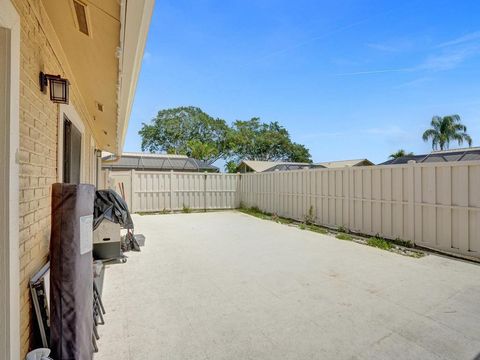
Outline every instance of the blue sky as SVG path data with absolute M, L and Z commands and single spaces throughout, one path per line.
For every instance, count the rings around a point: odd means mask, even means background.
M 278 121 L 289 130 L 293 140 L 308 146 L 315 162 L 366 157 L 375 162 L 385 161 L 389 154 L 400 148 L 417 153 L 429 152 L 431 146 L 420 140 L 433 115 L 460 114 L 476 146 L 480 143 L 480 0 L 445 1 L 439 0 L 398 1 L 308 0 L 157 0 L 154 11 L 124 151 L 140 151 L 141 140 L 138 132 L 143 122 L 149 122 L 160 109 L 189 105 L 198 106 L 211 115 L 231 122 L 237 119 L 246 120 L 258 115 L 263 121 Z

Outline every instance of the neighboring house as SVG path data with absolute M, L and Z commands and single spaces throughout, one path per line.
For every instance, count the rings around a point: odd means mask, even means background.
M 265 161 L 257 161 L 245 160 L 240 163 L 237 170 L 241 173 L 256 172 L 287 171 L 292 170 L 312 169 L 319 168 L 339 168 L 357 166 L 370 166 L 375 165 L 367 159 L 358 159 L 356 160 L 348 160 L 314 163 L 315 164 L 309 163 L 281 162 Z
M 331 168 L 331 169 L 338 168 L 350 167 L 367 166 L 371 166 L 375 164 L 373 163 L 367 159 L 355 159 L 353 160 L 344 160 L 336 161 L 324 162 L 316 163 L 312 166 L 316 167 Z
M 281 170 L 288 170 L 295 169 L 308 168 L 312 165 L 309 163 L 283 162 L 279 161 L 262 161 L 246 160 L 242 160 L 238 166 L 238 172 L 242 173 L 259 172 L 272 171 L 276 169 Z
M 115 156 L 102 157 L 102 170 L 119 171 L 125 170 L 164 171 L 191 172 L 219 172 L 219 168 L 209 164 L 205 161 L 199 160 L 182 155 L 155 154 L 135 153 L 123 153 L 119 159 Z
M 433 151 L 429 154 L 417 155 L 409 155 L 394 159 L 391 159 L 380 164 L 379 165 L 407 164 L 408 162 L 413 160 L 417 163 L 442 162 L 450 162 L 465 161 L 480 160 L 480 147 L 473 147 L 469 148 L 463 148 L 439 151 Z
M 153 7 L 153 0 L 0 0 L 0 154 L 0 268 L 0 359 L 16 360 L 25 358 L 27 351 L 38 343 L 28 284 L 30 279 L 48 260 L 51 219 L 51 185 L 57 182 L 96 183 L 100 163 L 99 158 L 100 150 L 120 154 L 123 146 Z
M 379 165 L 385 165 L 402 164 L 406 164 L 410 161 L 412 160 L 416 162 L 421 162 L 427 155 L 425 154 L 423 155 L 408 155 L 400 157 L 394 159 L 390 159 L 382 163 L 378 164 Z
M 300 170 L 305 169 L 309 169 L 315 166 L 311 165 L 313 164 L 309 164 L 299 163 L 300 164 L 294 163 L 286 163 L 282 164 L 278 164 L 268 169 L 263 171 L 263 172 L 282 171 Z

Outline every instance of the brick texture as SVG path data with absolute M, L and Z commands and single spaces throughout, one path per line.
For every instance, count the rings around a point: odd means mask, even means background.
M 28 283 L 30 278 L 48 261 L 51 218 L 51 187 L 57 180 L 58 126 L 59 106 L 51 102 L 48 95 L 40 92 L 38 82 L 39 71 L 56 74 L 64 74 L 64 69 L 58 59 L 41 23 L 49 19 L 40 20 L 37 16 L 41 4 L 39 0 L 12 0 L 21 18 L 20 119 L 20 147 L 19 151 L 20 173 L 20 205 L 20 264 L 21 350 L 22 359 L 33 346 L 39 346 L 36 325 Z M 89 145 L 84 148 L 84 177 L 93 181 L 93 149 L 90 145 L 91 133 L 85 120 L 86 114 L 80 114 L 86 129 L 84 136 L 89 140 L 83 143 Z M 78 104 L 79 96 L 71 86 L 70 100 L 73 105 Z

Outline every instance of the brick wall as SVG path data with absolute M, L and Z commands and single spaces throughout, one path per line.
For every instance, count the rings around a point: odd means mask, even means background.
M 32 346 L 38 345 L 38 338 L 34 335 L 37 331 L 28 284 L 29 280 L 48 260 L 51 217 L 50 219 L 51 185 L 57 181 L 58 124 L 59 106 L 51 102 L 48 95 L 40 92 L 38 82 L 39 71 L 56 74 L 64 74 L 64 70 L 57 57 L 42 26 L 47 19 L 40 20 L 40 0 L 12 0 L 21 18 L 21 37 L 20 100 L 20 148 L 19 152 L 20 172 L 20 202 L 19 206 L 20 216 L 20 266 L 21 346 L 22 359 Z M 85 121 L 85 127 L 85 150 L 84 178 L 93 181 L 92 160 L 91 133 Z M 78 102 L 79 96 L 71 87 L 70 99 L 74 107 Z M 89 115 L 79 113 L 82 119 Z

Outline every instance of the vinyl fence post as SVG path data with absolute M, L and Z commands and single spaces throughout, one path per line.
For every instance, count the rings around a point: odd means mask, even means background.
M 135 185 L 134 187 L 135 179 L 135 170 L 133 169 L 131 169 L 130 178 L 131 176 L 130 183 L 130 208 L 132 213 L 135 213 L 136 209 L 134 209 L 134 192 L 136 189 Z
M 207 180 L 208 174 L 205 170 L 204 177 L 204 212 L 208 211 L 207 210 Z
M 170 211 L 174 211 L 173 204 L 174 191 L 173 190 L 173 183 L 174 173 L 172 169 L 170 172 Z
M 409 216 L 408 220 L 409 224 L 409 235 L 413 245 L 415 245 L 415 163 L 416 163 L 413 159 L 408 162 L 408 169 L 407 167 L 408 174 L 408 178 L 410 189 L 408 200 L 408 204 Z
M 237 177 L 238 177 L 236 186 L 237 188 L 237 192 L 236 190 L 237 196 L 237 202 L 236 207 L 239 208 L 242 203 L 243 199 L 243 188 L 242 177 L 241 173 L 237 172 Z
M 348 176 L 348 193 L 349 199 L 347 203 L 348 203 L 348 212 L 349 216 L 348 229 L 351 230 L 354 228 L 355 222 L 355 204 L 354 200 L 355 194 L 355 185 L 353 169 L 352 167 L 351 167 L 346 168 L 346 169 Z

